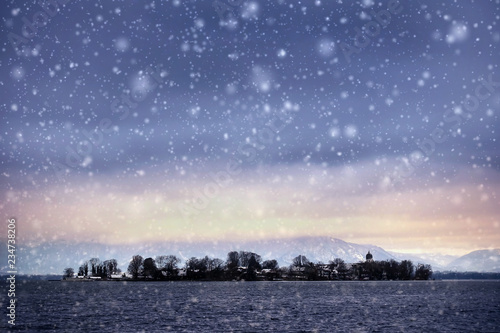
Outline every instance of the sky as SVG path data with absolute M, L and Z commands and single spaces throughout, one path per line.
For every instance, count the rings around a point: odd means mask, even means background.
M 352 242 L 374 244 L 393 251 L 456 254 L 461 255 L 474 250 L 500 247 L 500 149 L 498 144 L 500 125 L 500 1 L 346 1 L 256 1 L 93 1 L 60 0 L 44 5 L 30 1 L 6 1 L 0 10 L 2 21 L 0 38 L 1 186 L 0 210 L 4 219 L 17 219 L 17 243 L 32 247 L 60 242 L 93 242 L 113 245 L 176 241 L 192 242 L 288 238 L 306 236 L 330 236 Z M 6 226 L 0 239 L 6 240 Z

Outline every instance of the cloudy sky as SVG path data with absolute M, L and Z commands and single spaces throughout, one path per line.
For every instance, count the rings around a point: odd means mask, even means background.
M 353 242 L 375 244 L 388 250 L 461 254 L 478 249 L 500 247 L 499 171 L 500 53 L 500 1 L 312 1 L 225 1 L 69 1 L 44 7 L 31 1 L 6 1 L 1 10 L 0 88 L 1 210 L 3 218 L 17 218 L 19 244 L 93 241 L 108 244 L 131 244 L 160 241 L 204 241 L 247 240 L 327 235 Z

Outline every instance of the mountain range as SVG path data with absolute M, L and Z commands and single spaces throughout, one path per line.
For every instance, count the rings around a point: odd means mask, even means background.
M 378 246 L 367 244 L 357 244 L 330 237 L 298 237 L 298 238 L 237 242 L 172 242 L 152 243 L 137 245 L 108 245 L 91 242 L 84 242 L 75 244 L 64 242 L 58 242 L 29 246 L 19 246 L 17 252 L 18 273 L 23 274 L 40 274 L 61 273 L 65 267 L 72 267 L 76 270 L 84 261 L 96 256 L 102 260 L 116 258 L 120 267 L 124 272 L 132 255 L 139 254 L 146 258 L 166 254 L 173 254 L 179 257 L 184 261 L 192 257 L 215 257 L 225 260 L 228 252 L 244 250 L 258 253 L 264 260 L 271 259 L 276 259 L 280 266 L 288 266 L 297 255 L 305 255 L 310 261 L 327 263 L 335 258 L 341 258 L 348 263 L 363 261 L 368 251 L 373 255 L 374 260 L 410 260 L 415 264 L 420 263 L 431 264 L 434 271 L 443 271 L 447 270 L 460 271 L 500 272 L 500 249 L 475 251 L 461 257 L 448 255 L 430 254 L 413 254 L 390 252 Z M 8 271 L 7 266 L 0 268 L 1 273 Z
M 493 249 L 489 250 L 482 250 L 474 251 L 470 253 L 460 257 L 454 260 L 449 264 L 447 266 L 448 269 L 454 271 L 463 271 L 466 267 L 468 271 L 487 272 L 500 272 L 500 249 Z

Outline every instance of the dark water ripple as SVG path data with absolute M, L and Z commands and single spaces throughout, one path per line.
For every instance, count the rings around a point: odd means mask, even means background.
M 150 282 L 63 282 L 31 281 L 18 284 L 17 291 L 18 300 L 16 325 L 14 329 L 8 325 L 4 309 L 0 330 L 59 332 L 97 331 L 102 332 L 149 332 L 164 331 L 187 332 L 426 332 L 500 332 L 500 281 L 364 282 Z M 6 291 L 2 296 L 2 308 L 6 309 Z

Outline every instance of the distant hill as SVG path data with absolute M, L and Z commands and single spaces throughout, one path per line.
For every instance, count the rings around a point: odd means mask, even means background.
M 419 254 L 400 253 L 389 251 L 389 253 L 393 255 L 398 261 L 405 260 L 411 260 L 415 264 L 422 263 L 431 265 L 434 271 L 442 271 L 447 270 L 447 266 L 454 260 L 458 258 L 458 256 L 427 253 Z
M 374 260 L 385 260 L 394 259 L 400 261 L 406 259 L 411 260 L 414 264 L 421 263 L 431 264 L 434 271 L 456 270 L 461 271 L 500 272 L 500 250 L 489 250 L 475 251 L 465 256 L 459 258 L 434 254 L 409 254 L 389 252 L 376 245 L 351 243 L 333 237 L 297 237 L 299 238 L 265 240 L 261 241 L 207 242 L 196 243 L 192 242 L 165 242 L 147 243 L 139 245 L 106 245 L 98 243 L 89 242 L 73 244 L 65 242 L 46 243 L 35 246 L 20 245 L 17 252 L 18 274 L 61 274 L 65 267 L 72 267 L 76 270 L 83 261 L 95 257 L 105 260 L 113 258 L 117 260 L 121 269 L 125 271 L 132 256 L 138 253 L 145 258 L 159 255 L 172 254 L 179 257 L 184 261 L 192 257 L 202 257 L 206 255 L 226 260 L 227 253 L 234 250 L 238 251 L 242 250 L 257 252 L 264 260 L 271 259 L 276 259 L 280 266 L 289 266 L 295 256 L 304 255 L 311 261 L 327 263 L 335 258 L 340 258 L 349 263 L 363 261 L 367 252 L 372 252 Z M 0 273 L 7 271 L 6 267 L 0 267 Z
M 380 247 L 374 245 L 349 243 L 339 239 L 328 237 L 301 237 L 292 239 L 280 240 L 272 240 L 245 244 L 245 246 L 250 245 L 252 250 L 267 258 L 274 258 L 278 260 L 279 264 L 283 266 L 291 264 L 294 257 L 298 255 L 305 255 L 309 260 L 315 262 L 320 261 L 327 263 L 335 258 L 340 258 L 349 263 L 364 261 L 368 250 L 372 253 L 375 260 L 384 260 L 395 259 L 395 257 Z
M 165 254 L 172 254 L 180 257 L 183 261 L 193 257 L 201 257 L 206 255 L 226 260 L 227 253 L 234 250 L 238 251 L 242 250 L 256 252 L 264 259 L 276 259 L 280 266 L 289 266 L 295 256 L 304 255 L 311 261 L 327 263 L 335 258 L 341 258 L 347 262 L 358 262 L 364 260 L 366 254 L 369 250 L 376 260 L 397 259 L 393 255 L 378 246 L 357 244 L 330 237 L 301 237 L 289 239 L 278 239 L 258 241 L 230 242 L 204 242 L 200 243 L 180 242 L 149 243 L 140 245 L 106 245 L 98 243 L 89 242 L 73 244 L 65 242 L 47 243 L 31 247 L 25 246 L 18 246 L 18 269 L 21 274 L 38 274 L 61 273 L 65 267 L 72 267 L 76 270 L 83 260 L 87 260 L 92 257 L 96 257 L 102 260 L 116 258 L 121 269 L 125 271 L 132 255 L 139 254 L 145 258 Z M 7 271 L 3 267 L 1 271 Z
M 494 249 L 490 250 L 482 250 L 474 251 L 468 254 L 458 258 L 450 263 L 447 267 L 448 270 L 460 271 L 493 272 L 500 272 L 500 249 Z

